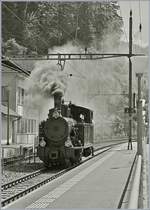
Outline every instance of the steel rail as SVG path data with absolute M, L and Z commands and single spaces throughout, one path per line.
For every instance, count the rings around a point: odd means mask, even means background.
M 0 160 L 3 162 L 4 166 L 7 166 L 13 164 L 11 163 L 15 163 L 21 161 L 26 161 L 26 160 L 34 158 L 34 154 L 24 157 L 23 155 L 16 156 L 14 157 L 4 158 Z M 36 155 L 35 159 L 37 157 Z
M 45 171 L 46 169 L 47 168 L 42 168 L 38 170 L 31 173 L 27 175 L 22 176 L 19 178 L 11 181 L 5 184 L 1 185 L 1 191 L 5 190 L 12 187 L 13 186 L 14 186 L 22 182 L 24 182 L 34 177 L 39 175 Z M 103 149 L 107 147 L 111 146 L 115 145 L 113 146 L 120 144 L 120 142 L 120 140 L 115 140 L 118 141 L 119 141 L 119 143 L 117 142 L 116 142 L 112 144 L 110 144 L 96 148 L 94 148 L 94 151 L 99 151 L 97 150 Z M 121 143 L 126 143 L 124 142 L 128 139 L 126 137 Z
M 24 182 L 36 176 L 37 176 L 46 170 L 47 169 L 43 168 L 41 169 L 40 169 L 34 172 L 27 175 L 25 175 L 15 180 L 14 180 L 2 185 L 1 187 L 1 191 L 5 190 L 22 182 Z
M 1 196 L 2 196 L 2 200 L 1 205 L 3 207 L 20 198 L 36 189 L 44 185 L 61 176 L 74 168 L 75 168 L 80 165 L 99 155 L 111 149 L 111 147 L 107 147 L 109 146 L 105 147 L 107 149 L 102 149 L 104 150 L 100 152 L 91 157 L 89 157 L 80 163 L 77 164 L 61 171 L 53 175 L 52 176 L 45 179 L 31 186 L 26 189 L 22 190 L 22 191 L 15 194 L 7 198 L 3 199 L 3 192 L 5 191 L 2 191 Z M 100 147 L 99 150 L 101 149 Z
M 125 141 L 125 138 L 122 142 L 114 143 L 116 144 L 111 144 L 101 147 L 94 149 L 95 150 L 93 151 L 98 153 L 93 156 L 87 157 L 86 159 L 81 162 L 74 165 L 55 174 L 50 176 L 50 174 L 48 174 L 48 179 L 46 176 L 45 180 L 43 176 L 44 174 L 45 171 L 46 173 L 46 169 L 39 170 L 30 174 L 26 176 L 24 176 L 18 179 L 3 185 L 2 186 L 2 190 L 1 194 L 2 198 L 1 206 L 3 207 L 17 199 L 18 199 L 21 197 L 42 186 L 66 173 L 76 167 L 82 164 L 99 155 L 111 149 L 112 147 L 126 142 L 127 138 Z M 23 189 L 21 188 L 21 192 L 18 192 L 16 194 L 12 195 L 7 197 L 7 192 L 7 191 L 9 187 L 11 191 L 11 187 L 15 187 L 15 186 L 24 182 L 32 180 L 33 182 L 33 179 L 41 175 L 42 175 L 42 181 L 36 180 L 34 181 L 39 181 L 38 183 L 34 184 L 33 185 L 29 184 L 30 187 L 29 188 L 26 183 L 27 188 L 25 189 Z M 99 152 L 98 152 L 99 150 L 103 150 Z M 6 198 L 3 199 L 3 197 L 6 197 Z M 18 191 L 20 190 L 20 187 L 19 189 Z M 47 176 L 47 174 L 45 175 Z M 5 191 L 6 189 L 6 193 Z M 4 196 L 3 195 L 4 193 Z

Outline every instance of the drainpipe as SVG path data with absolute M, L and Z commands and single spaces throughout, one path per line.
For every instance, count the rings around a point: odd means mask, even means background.
M 13 125 L 14 125 L 14 122 L 19 121 L 22 117 L 23 116 L 18 116 L 17 119 L 16 119 L 12 121 Z M 14 140 L 14 130 L 13 132 L 13 142 Z M 12 127 L 14 128 L 14 126 Z
M 9 123 L 10 125 L 10 120 L 9 107 L 10 106 L 9 101 L 9 90 L 7 90 L 7 145 L 9 145 L 9 136 L 10 126 Z

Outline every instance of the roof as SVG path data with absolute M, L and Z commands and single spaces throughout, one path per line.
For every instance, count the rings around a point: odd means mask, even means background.
M 9 109 L 10 116 L 18 118 L 21 117 L 21 116 L 16 113 L 16 112 L 11 109 Z M 7 115 L 7 106 L 1 105 L 1 113 L 5 115 Z
M 21 67 L 13 61 L 6 57 L 2 56 L 2 66 L 5 66 L 11 69 L 20 73 L 24 73 L 27 77 L 28 76 L 30 75 L 29 71 L 28 71 Z
M 22 68 L 27 70 L 28 72 L 32 72 L 33 68 L 34 70 L 35 64 L 37 61 L 38 60 L 18 60 L 20 59 L 16 60 L 15 59 L 14 57 L 13 61 Z

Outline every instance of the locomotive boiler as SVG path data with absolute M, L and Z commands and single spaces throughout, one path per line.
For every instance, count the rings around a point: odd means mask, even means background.
M 46 166 L 50 167 L 54 165 L 59 165 L 67 167 L 80 162 L 83 156 L 88 157 L 86 156 L 93 155 L 93 138 L 94 132 L 93 134 L 94 127 L 92 122 L 93 118 L 93 111 L 84 107 L 78 106 L 70 102 L 66 104 L 62 99 L 62 95 L 58 93 L 54 95 L 54 108 L 49 110 L 48 117 L 45 121 L 42 121 L 39 126 L 39 143 L 37 153 L 40 159 L 44 162 Z

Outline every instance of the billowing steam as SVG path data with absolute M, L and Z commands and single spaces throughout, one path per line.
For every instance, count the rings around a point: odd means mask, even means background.
M 52 96 L 53 94 L 57 92 L 61 93 L 61 95 L 64 95 L 66 88 L 66 77 L 62 73 L 59 68 L 56 64 L 45 61 L 46 62 L 40 62 L 36 63 L 35 67 L 36 68 L 32 71 L 31 76 L 29 79 L 29 84 L 28 89 L 29 93 L 31 91 L 36 93 L 37 92 L 41 95 L 48 97 Z
M 53 106 L 53 100 L 52 96 L 56 93 L 58 93 L 62 95 L 62 97 L 65 93 L 67 85 L 67 76 L 60 71 L 60 68 L 56 63 L 52 62 L 44 61 L 40 61 L 35 64 L 35 67 L 31 73 L 31 76 L 26 80 L 27 94 L 25 101 L 26 107 L 30 108 L 34 108 L 37 109 L 40 114 L 40 120 L 46 118 L 48 113 L 49 108 Z
M 27 107 L 31 106 L 38 110 L 40 120 L 47 119 L 48 110 L 53 107 L 53 95 L 57 92 L 63 96 L 65 101 L 71 101 L 77 105 L 85 106 L 94 110 L 95 134 L 97 139 L 102 139 L 103 136 L 110 136 L 114 135 L 114 129 L 116 120 L 120 120 L 123 124 L 124 116 L 124 108 L 128 103 L 128 98 L 126 94 L 128 94 L 128 58 L 117 58 L 113 59 L 109 59 L 93 61 L 66 61 L 65 66 L 63 72 L 57 62 L 47 61 L 38 61 L 35 65 L 30 77 L 27 82 L 27 92 L 26 103 Z M 48 53 L 84 53 L 84 49 L 73 45 L 69 43 L 62 47 L 56 47 Z M 90 52 L 90 49 L 87 50 Z M 123 95 L 121 94 L 126 93 Z

